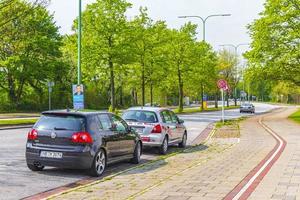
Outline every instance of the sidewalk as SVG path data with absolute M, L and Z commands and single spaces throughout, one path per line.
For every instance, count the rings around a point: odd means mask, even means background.
M 287 141 L 287 145 L 284 151 L 281 156 L 276 163 L 258 186 L 252 195 L 250 199 L 254 200 L 257 199 L 261 199 L 261 197 L 265 197 L 265 199 L 270 199 L 293 200 L 300 199 L 300 125 L 287 119 L 287 117 L 298 109 L 293 109 L 287 109 L 282 113 L 273 115 L 266 118 L 266 123 L 270 128 L 274 130 L 282 137 Z
M 232 143 L 231 140 L 226 139 L 222 142 L 213 140 L 206 144 L 195 147 L 181 154 L 176 155 L 126 172 L 107 180 L 100 180 L 91 185 L 75 189 L 70 192 L 54 198 L 55 199 L 130 199 L 148 200 L 161 199 L 167 200 L 170 199 L 174 200 L 178 199 L 182 200 L 187 199 L 191 200 L 206 199 L 222 199 L 271 151 L 275 144 L 275 140 L 257 123 L 259 116 L 243 121 L 241 128 L 241 138 L 240 143 L 236 144 Z

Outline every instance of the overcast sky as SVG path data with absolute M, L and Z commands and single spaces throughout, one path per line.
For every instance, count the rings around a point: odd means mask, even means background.
M 148 7 L 150 17 L 155 20 L 165 20 L 170 28 L 178 28 L 189 20 L 195 23 L 199 24 L 198 33 L 200 40 L 202 37 L 202 24 L 200 20 L 196 19 L 178 19 L 178 16 L 183 15 L 198 15 L 204 17 L 213 14 L 219 14 L 228 13 L 232 15 L 229 17 L 214 17 L 207 20 L 206 39 L 214 48 L 216 50 L 220 49 L 219 45 L 224 44 L 230 44 L 249 43 L 250 41 L 246 26 L 254 20 L 258 18 L 258 14 L 263 10 L 263 6 L 264 0 L 186 0 L 129 0 L 134 6 L 128 11 L 127 16 L 130 17 L 137 15 L 140 6 L 144 6 Z M 64 34 L 67 33 L 71 33 L 71 28 L 73 21 L 78 14 L 78 0 L 51 0 L 51 3 L 49 7 L 50 12 L 54 14 L 57 25 L 61 27 L 60 32 Z M 97 1 L 95 0 L 82 0 L 83 4 L 84 9 L 85 5 Z M 240 53 L 246 50 L 248 47 L 241 47 L 239 50 Z

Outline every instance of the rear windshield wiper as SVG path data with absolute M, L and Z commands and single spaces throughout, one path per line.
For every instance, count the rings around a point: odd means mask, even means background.
M 124 120 L 137 122 L 139 121 L 135 119 L 126 119 Z
M 54 130 L 72 130 L 70 129 L 58 127 L 54 127 Z

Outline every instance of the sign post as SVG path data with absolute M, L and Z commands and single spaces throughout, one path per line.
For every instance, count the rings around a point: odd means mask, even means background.
M 219 80 L 217 84 L 220 90 L 221 90 L 222 106 L 222 113 L 221 111 L 222 115 L 221 113 L 222 117 L 222 121 L 224 124 L 225 118 L 224 103 L 224 91 L 227 91 L 229 88 L 228 84 L 226 80 L 220 79 L 222 80 Z
M 73 107 L 75 110 L 84 109 L 84 88 L 82 84 L 78 85 L 74 85 L 72 86 L 73 98 Z
M 224 111 L 224 91 L 225 90 L 221 89 L 221 94 L 222 98 L 221 96 L 222 100 L 222 122 L 224 123 L 225 114 Z
M 48 101 L 49 106 L 49 110 L 51 110 L 51 99 L 52 87 L 54 86 L 54 82 L 47 81 L 49 82 L 46 84 L 48 84 L 48 88 L 49 102 Z

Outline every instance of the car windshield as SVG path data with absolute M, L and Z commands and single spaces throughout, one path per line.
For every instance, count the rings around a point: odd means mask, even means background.
M 42 115 L 40 119 L 35 126 L 36 129 L 43 130 L 66 130 L 77 131 L 81 131 L 85 129 L 85 122 L 84 117 L 68 115 L 64 116 L 65 115 Z
M 150 111 L 132 110 L 128 111 L 125 111 L 123 115 L 122 114 L 122 118 L 126 120 L 126 121 L 139 122 L 143 122 L 154 123 L 158 122 L 157 117 L 155 113 L 151 111 Z
M 243 104 L 242 106 L 246 107 L 251 106 L 253 105 L 251 104 Z

